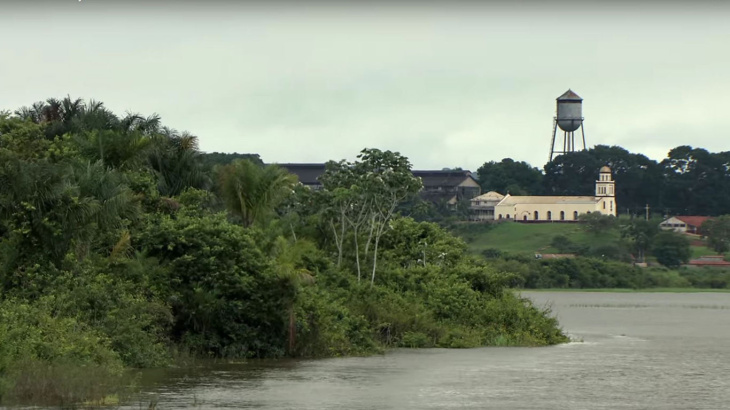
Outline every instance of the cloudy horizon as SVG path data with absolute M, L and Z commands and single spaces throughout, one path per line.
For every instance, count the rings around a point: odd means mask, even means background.
M 583 98 L 587 145 L 617 145 L 660 161 L 670 149 L 683 144 L 726 152 L 730 124 L 730 54 L 722 51 L 730 41 L 729 7 L 719 3 L 587 3 L 457 3 L 438 3 L 385 5 L 264 3 L 192 2 L 63 0 L 52 3 L 10 3 L 0 6 L 0 35 L 5 39 L 0 73 L 1 110 L 13 110 L 45 98 L 69 96 L 99 100 L 119 115 L 126 111 L 161 114 L 164 125 L 198 135 L 202 151 L 257 153 L 267 162 L 323 162 L 330 159 L 353 159 L 364 146 L 402 152 L 419 169 L 461 167 L 475 171 L 482 163 L 509 157 L 542 168 L 548 158 L 556 98 L 570 88 Z

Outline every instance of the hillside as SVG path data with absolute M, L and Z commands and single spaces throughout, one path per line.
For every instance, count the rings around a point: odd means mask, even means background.
M 535 224 L 509 223 L 459 225 L 454 229 L 455 233 L 468 242 L 470 251 L 480 253 L 486 249 L 498 249 L 505 252 L 532 253 L 552 253 L 557 251 L 550 246 L 552 239 L 558 235 L 565 235 L 575 242 L 584 243 L 599 243 L 605 240 L 588 234 L 582 230 L 580 224 L 553 223 Z
M 603 236 L 598 236 L 585 232 L 580 224 L 554 223 L 528 224 L 508 222 L 497 224 L 463 224 L 455 226 L 452 231 L 465 240 L 468 244 L 470 252 L 480 254 L 487 249 L 497 249 L 503 252 L 518 253 L 555 253 L 559 252 L 550 245 L 554 237 L 560 235 L 566 236 L 573 242 L 587 245 L 593 247 L 607 244 L 611 242 L 615 243 L 619 236 L 618 232 L 614 230 Z M 698 241 L 694 241 L 692 245 L 692 258 L 715 253 Z

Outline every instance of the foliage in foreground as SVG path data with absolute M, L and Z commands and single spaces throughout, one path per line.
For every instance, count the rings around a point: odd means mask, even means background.
M 124 368 L 167 366 L 179 351 L 214 358 L 307 357 L 371 354 L 388 347 L 466 347 L 486 345 L 544 345 L 567 341 L 553 317 L 504 289 L 516 279 L 466 255 L 464 242 L 435 225 L 398 216 L 397 206 L 416 192 L 421 183 L 411 177 L 409 160 L 397 153 L 364 149 L 356 163 L 339 163 L 329 171 L 329 188 L 316 193 L 292 187 L 292 178 L 277 169 L 241 160 L 229 164 L 203 163 L 195 137 L 160 126 L 159 117 L 130 114 L 120 119 L 97 102 L 66 99 L 52 100 L 19 110 L 15 117 L 0 116 L 0 293 L 0 403 L 70 406 L 99 401 L 120 391 Z

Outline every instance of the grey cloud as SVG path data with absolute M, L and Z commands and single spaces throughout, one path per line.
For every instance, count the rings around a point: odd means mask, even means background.
M 186 2 L 178 8 L 163 2 L 102 5 L 99 1 L 85 0 L 80 4 L 55 4 L 41 13 L 16 5 L 12 12 L 0 15 L 0 36 L 21 40 L 5 42 L 0 70 L 3 108 L 12 109 L 52 96 L 70 95 L 104 100 L 111 109 L 161 113 L 165 124 L 200 135 L 203 150 L 257 152 L 267 161 L 287 162 L 353 158 L 363 146 L 400 150 L 419 168 L 458 166 L 475 169 L 485 161 L 511 157 L 541 167 L 547 158 L 555 98 L 570 87 L 584 98 L 588 145 L 617 144 L 658 159 L 674 146 L 688 144 L 722 151 L 730 124 L 729 54 L 722 51 L 730 39 L 727 7 L 713 3 L 676 4 L 657 9 L 646 3 L 574 7 L 572 3 L 479 6 L 462 3 L 452 7 L 435 4 L 418 8 L 404 3 L 391 7 L 298 7 L 292 4 L 269 6 L 260 3 L 234 7 L 224 2 Z

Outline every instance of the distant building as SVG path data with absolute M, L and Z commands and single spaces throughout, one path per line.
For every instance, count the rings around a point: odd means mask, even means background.
M 472 219 L 477 221 L 494 220 L 495 216 L 494 217 L 495 208 L 505 197 L 505 196 L 495 191 L 491 191 L 471 199 L 470 203 L 470 207 L 472 214 Z
M 672 230 L 676 232 L 700 235 L 702 234 L 701 227 L 704 222 L 711 218 L 707 216 L 674 216 L 665 220 L 660 223 L 660 228 L 664 230 Z
M 414 176 L 421 178 L 423 185 L 423 189 L 421 192 L 421 198 L 435 202 L 443 201 L 451 205 L 453 205 L 462 200 L 469 200 L 479 195 L 482 190 L 478 182 L 468 170 L 443 170 L 439 171 L 419 170 L 412 171 Z
M 576 221 L 581 214 L 596 212 L 606 215 L 616 216 L 615 187 L 610 168 L 604 165 L 599 172 L 599 177 L 595 185 L 595 196 L 513 196 L 508 193 L 503 196 L 496 192 L 490 192 L 472 199 L 470 208 L 474 211 L 474 219 L 483 221 L 494 220 L 541 221 Z
M 726 267 L 730 266 L 730 262 L 724 260 L 722 255 L 707 255 L 702 257 L 689 261 L 688 266 L 695 267 L 713 266 L 718 267 Z
M 318 179 L 325 171 L 325 164 L 321 163 L 282 163 L 276 165 L 287 170 L 288 172 L 296 175 L 301 184 L 316 190 L 321 188 L 322 186 Z
M 468 200 L 480 194 L 481 187 L 469 170 L 415 170 L 411 173 L 422 180 L 423 188 L 420 194 L 422 198 L 432 201 L 443 201 L 452 205 L 461 200 Z M 325 163 L 282 163 L 276 165 L 297 176 L 300 183 L 313 189 L 319 189 L 323 186 L 318 179 L 325 171 Z

